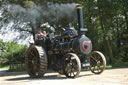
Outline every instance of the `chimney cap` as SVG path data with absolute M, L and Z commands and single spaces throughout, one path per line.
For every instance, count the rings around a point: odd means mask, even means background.
M 76 8 L 77 9 L 83 8 L 83 6 L 81 5 L 77 5 Z

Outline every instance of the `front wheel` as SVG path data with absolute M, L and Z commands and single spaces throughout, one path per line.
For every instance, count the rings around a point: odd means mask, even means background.
M 63 69 L 64 73 L 66 76 L 66 77 L 70 78 L 74 78 L 78 76 L 81 70 L 81 65 L 80 60 L 76 54 L 72 53 L 68 53 L 68 54 L 64 56 L 64 60 L 63 63 L 64 61 L 63 65 Z
M 99 74 L 103 72 L 106 66 L 106 58 L 105 57 L 101 52 L 97 51 L 94 51 L 90 53 L 89 58 L 90 65 L 89 68 L 90 69 L 92 73 Z

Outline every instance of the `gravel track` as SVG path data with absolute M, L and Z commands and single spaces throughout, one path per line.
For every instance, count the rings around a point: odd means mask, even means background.
M 89 71 L 81 71 L 81 72 L 78 78 L 72 79 L 67 78 L 63 75 L 59 75 L 58 73 L 54 72 L 50 72 L 46 73 L 44 77 L 42 78 L 37 78 L 39 79 L 35 78 L 36 79 L 29 78 L 28 74 L 24 72 L 5 72 L 5 70 L 0 70 L 0 85 L 128 85 L 128 68 L 120 68 L 116 69 L 109 69 L 105 70 L 102 74 L 98 75 L 96 75 L 92 73 Z

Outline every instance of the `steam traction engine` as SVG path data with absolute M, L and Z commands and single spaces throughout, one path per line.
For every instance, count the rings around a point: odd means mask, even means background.
M 44 37 L 37 41 L 36 42 L 35 44 L 30 46 L 27 51 L 25 58 L 25 60 L 27 71 L 31 78 L 32 77 L 42 77 L 46 72 L 48 67 L 50 67 L 52 68 L 59 73 L 64 75 L 69 78 L 74 78 L 78 76 L 81 70 L 81 67 L 88 67 L 92 73 L 99 74 L 103 72 L 105 68 L 106 64 L 106 60 L 104 56 L 101 52 L 97 51 L 90 52 L 92 51 L 92 45 L 91 40 L 87 37 L 85 36 L 85 32 L 88 30 L 84 28 L 83 21 L 83 8 L 81 5 L 77 5 L 79 6 L 76 6 L 78 16 L 79 30 L 77 34 L 77 31 L 75 29 L 69 28 L 65 29 L 61 36 L 52 34 L 49 34 L 46 39 L 46 37 Z

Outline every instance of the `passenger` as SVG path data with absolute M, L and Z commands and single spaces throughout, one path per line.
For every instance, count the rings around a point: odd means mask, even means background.
M 35 36 L 35 40 L 43 40 L 45 36 L 46 39 L 47 35 L 46 31 L 43 31 L 43 34 L 39 29 L 37 33 Z
M 40 40 L 40 39 L 42 35 L 41 31 L 39 29 L 35 35 L 35 40 Z
M 43 31 L 43 36 L 47 37 L 47 35 L 46 31 Z
M 45 47 L 43 48 L 47 49 L 47 45 L 46 47 L 47 41 L 47 35 L 46 31 L 41 32 L 39 29 L 35 35 L 35 45 L 39 45 Z

